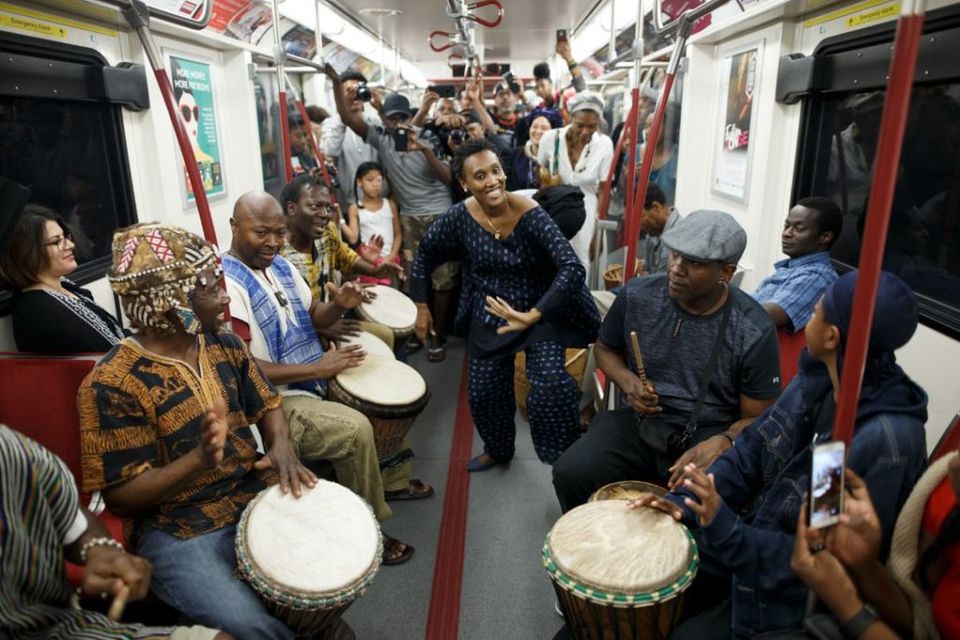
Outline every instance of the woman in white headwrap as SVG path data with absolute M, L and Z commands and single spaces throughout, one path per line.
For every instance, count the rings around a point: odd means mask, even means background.
M 571 123 L 565 127 L 545 132 L 540 141 L 537 162 L 553 177 L 551 181 L 541 179 L 541 187 L 550 184 L 565 184 L 579 187 L 584 194 L 586 217 L 582 229 L 570 240 L 573 248 L 589 274 L 590 262 L 589 249 L 597 219 L 598 200 L 608 174 L 613 154 L 613 145 L 611 139 L 600 131 L 604 102 L 596 93 L 582 92 L 570 101 Z

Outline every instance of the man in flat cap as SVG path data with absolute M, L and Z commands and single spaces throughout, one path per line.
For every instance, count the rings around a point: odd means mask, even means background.
M 729 213 L 701 210 L 692 213 L 663 234 L 662 241 L 670 252 L 667 273 L 632 279 L 617 298 L 605 318 L 595 347 L 596 363 L 622 391 L 629 406 L 596 415 L 587 433 L 564 453 L 553 469 L 554 486 L 562 509 L 567 511 L 585 502 L 595 489 L 612 482 L 630 479 L 677 485 L 688 462 L 704 468 L 733 444 L 740 431 L 772 404 L 780 392 L 778 349 L 774 324 L 759 304 L 728 284 L 746 247 L 746 233 Z M 640 354 L 631 345 L 635 333 Z

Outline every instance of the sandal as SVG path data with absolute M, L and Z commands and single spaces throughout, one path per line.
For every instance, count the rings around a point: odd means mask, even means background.
M 407 562 L 413 555 L 415 551 L 414 547 L 408 544 L 402 542 L 397 539 L 384 535 L 383 538 L 383 546 L 382 565 L 397 565 Z
M 423 348 L 424 344 L 418 340 L 415 336 L 410 336 L 404 346 L 404 350 L 408 355 L 416 352 Z
M 434 495 L 434 488 L 428 484 L 418 479 L 411 479 L 408 486 L 404 489 L 393 491 L 384 491 L 385 500 L 390 501 L 425 499 Z
M 440 362 L 444 360 L 446 354 L 444 346 L 438 346 L 429 348 L 427 358 L 429 362 Z

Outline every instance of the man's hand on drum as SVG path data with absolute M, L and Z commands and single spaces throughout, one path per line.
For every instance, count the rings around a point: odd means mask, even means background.
M 625 390 L 629 404 L 636 412 L 646 415 L 656 414 L 661 412 L 663 408 L 659 403 L 659 398 L 652 383 L 648 381 L 644 381 L 634 375 L 630 385 L 626 386 Z
M 542 317 L 542 313 L 537 309 L 533 307 L 530 311 L 524 312 L 518 311 L 514 309 L 503 299 L 499 297 L 487 296 L 485 311 L 507 322 L 496 330 L 500 335 L 512 332 L 522 331 L 537 323 Z
M 418 340 L 423 344 L 427 344 L 428 335 L 432 332 L 432 326 L 433 322 L 431 313 L 427 304 L 423 303 L 417 303 L 417 315 L 414 328 L 414 332 Z
M 212 407 L 208 407 L 202 424 L 200 441 L 195 449 L 195 453 L 199 458 L 202 465 L 207 469 L 214 469 L 223 461 L 225 443 L 228 430 L 228 424 L 226 418 L 226 403 L 220 398 Z
M 692 492 L 700 501 L 688 497 L 684 497 L 684 504 L 697 514 L 700 526 L 706 527 L 711 524 L 719 509 L 722 500 L 716 488 L 713 474 L 708 474 L 693 464 L 688 464 L 684 470 L 683 487 Z
M 360 366 L 366 354 L 361 345 L 356 344 L 344 347 L 340 349 L 331 349 L 315 363 L 315 368 L 317 378 L 326 379 L 331 379 L 346 369 Z
M 655 494 L 649 494 L 641 498 L 632 499 L 627 502 L 627 508 L 633 509 L 644 507 L 649 507 L 660 511 L 672 517 L 677 521 L 681 520 L 683 513 L 679 506 L 664 498 L 656 496 Z
M 338 287 L 334 283 L 328 282 L 326 285 L 326 289 L 332 302 L 340 307 L 344 309 L 353 309 L 367 299 L 367 295 L 364 290 L 358 283 L 352 282 L 347 282 Z
M 320 337 L 335 341 L 339 341 L 352 336 L 359 336 L 361 332 L 361 326 L 359 320 L 347 319 L 341 318 L 328 328 L 324 329 L 317 329 L 316 332 Z
M 684 452 L 669 469 L 671 475 L 668 481 L 668 488 L 672 490 L 681 484 L 686 477 L 686 469 L 688 465 L 692 464 L 701 469 L 708 469 L 715 459 L 732 446 L 730 441 L 724 436 L 718 434 L 707 439 Z
M 281 492 L 285 494 L 290 492 L 298 499 L 301 495 L 301 486 L 314 487 L 317 481 L 316 476 L 302 465 L 288 437 L 284 437 L 272 442 L 264 457 L 254 463 L 253 468 L 257 470 L 273 469 L 277 471 Z
M 116 596 L 124 586 L 129 588 L 128 601 L 141 600 L 147 595 L 153 566 L 143 558 L 129 554 L 112 546 L 96 545 L 89 548 L 81 586 L 82 592 L 89 595 Z

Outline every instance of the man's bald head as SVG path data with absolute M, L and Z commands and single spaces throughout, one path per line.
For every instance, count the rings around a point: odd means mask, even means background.
M 232 233 L 231 251 L 250 268 L 263 269 L 268 268 L 282 247 L 285 240 L 286 227 L 282 209 L 279 202 L 270 194 L 262 191 L 251 191 L 240 196 L 235 204 L 230 224 Z

